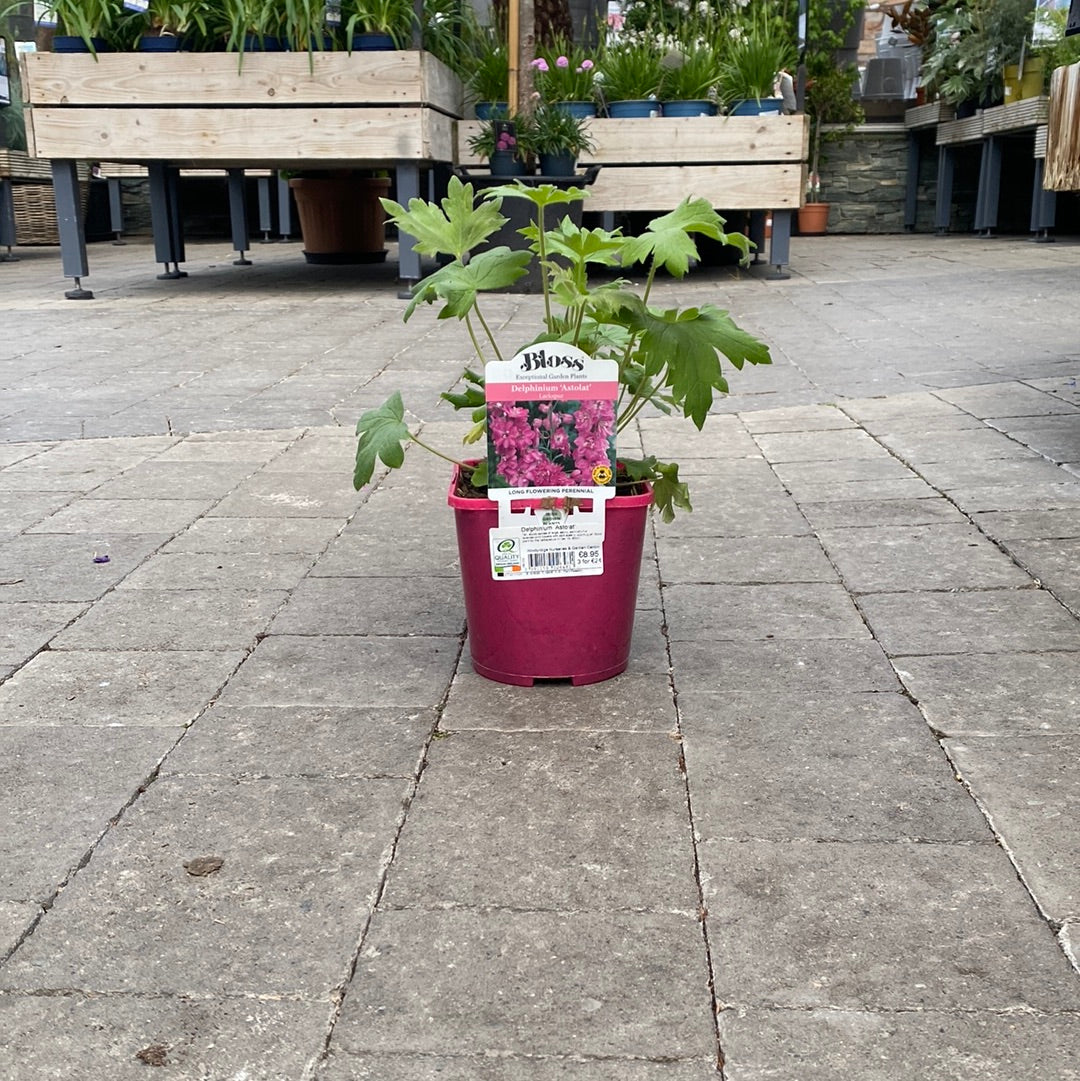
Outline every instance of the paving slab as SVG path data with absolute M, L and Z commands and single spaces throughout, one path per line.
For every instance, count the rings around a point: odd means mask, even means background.
M 748 431 L 754 435 L 770 433 L 822 431 L 833 429 L 848 429 L 854 427 L 854 421 L 835 405 L 809 405 L 809 406 L 759 410 L 739 415 L 740 419 Z
M 177 591 L 187 590 L 254 591 L 287 591 L 293 589 L 311 569 L 315 557 L 310 553 L 256 552 L 157 552 L 121 582 L 120 590 Z
M 169 995 L 96 996 L 73 993 L 45 997 L 0 993 L 0 1023 L 6 1035 L 0 1051 L 0 1072 L 7 1081 L 30 1081 L 46 1077 L 60 1081 L 83 1081 L 87 1078 L 108 1078 L 112 1081 L 143 1081 L 158 1074 L 184 1079 L 219 1078 L 281 1081 L 306 1077 L 319 1056 L 329 1027 L 333 1007 L 324 1002 L 268 1001 L 240 998 L 195 999 Z M 160 1071 L 152 1068 L 159 1057 Z
M 718 1003 L 729 1006 L 861 1010 L 1075 1010 L 1080 1004 L 1080 984 L 1046 923 L 1040 918 L 1004 852 L 995 845 L 780 842 L 756 841 L 704 843 L 699 849 Z
M 1069 612 L 1044 589 L 1006 589 L 955 593 L 920 592 L 871 594 L 860 598 L 859 604 L 875 636 L 889 655 L 894 657 L 954 653 L 1048 651 L 1080 648 L 1080 626 Z
M 158 780 L 99 844 L 92 860 L 66 888 L 30 938 L 0 972 L 0 988 L 11 990 L 67 990 L 212 995 L 299 995 L 328 1001 L 346 979 L 412 781 L 276 778 L 254 781 L 174 776 Z M 224 860 L 219 870 L 196 878 L 183 864 L 210 855 Z M 267 949 L 266 929 L 273 928 L 274 948 Z
M 872 479 L 833 480 L 820 483 L 804 483 L 799 485 L 797 496 L 800 505 L 833 502 L 855 502 L 897 500 L 918 500 L 940 496 L 939 492 L 919 477 L 908 471 L 906 475 Z
M 257 636 L 264 633 L 288 596 L 285 590 L 190 589 L 186 590 L 118 589 L 97 602 L 85 614 L 52 640 L 51 648 L 58 650 L 242 650 L 254 648 Z
M 930 725 L 947 736 L 1005 736 L 1025 734 L 1080 735 L 1080 652 L 1051 651 L 1035 653 L 965 653 L 943 656 L 905 657 L 896 663 L 901 679 L 919 704 Z
M 273 473 L 261 472 L 237 486 L 235 490 L 214 506 L 211 516 L 224 517 L 322 518 L 327 517 L 349 518 L 362 502 L 363 496 L 352 488 L 350 472 L 344 471 L 336 475 L 319 472 Z
M 1054 396 L 1019 382 L 1005 382 L 983 386 L 942 389 L 937 392 L 942 399 L 951 403 L 981 419 L 997 417 L 1033 417 L 1078 412 L 1077 407 Z
M 1075 611 L 1080 607 L 1080 538 L 1039 540 L 1035 539 L 1006 541 L 1004 546 L 1024 567 L 1057 597 Z
M 529 730 L 629 731 L 667 733 L 676 730 L 676 716 L 669 680 L 657 678 L 656 674 L 629 671 L 608 681 L 577 687 L 559 683 L 540 684 L 527 688 L 493 683 L 474 673 L 466 660 L 455 676 L 443 714 L 441 728 L 451 732 L 492 729 L 504 731 Z
M 584 1056 L 628 1056 L 654 1060 L 715 1058 L 716 1042 L 700 926 L 696 916 L 649 913 L 592 913 L 458 909 L 450 911 L 419 909 L 379 912 L 374 919 L 359 959 L 356 977 L 334 1032 L 334 1046 L 346 1052 L 418 1052 L 441 1055 L 468 1053 L 546 1055 L 572 1052 Z
M 855 594 L 882 592 L 1023 587 L 1031 582 L 1030 575 L 972 526 L 963 524 L 937 524 L 918 526 L 896 526 L 819 530 L 820 540 L 848 589 Z
M 264 639 L 221 694 L 221 701 L 238 706 L 389 706 L 416 707 L 433 706 L 442 700 L 458 662 L 460 644 L 457 638 L 424 637 L 310 636 L 275 635 Z
M 982 427 L 975 429 L 950 429 L 929 431 L 911 430 L 877 433 L 876 438 L 886 447 L 905 461 L 915 464 L 954 462 L 976 458 L 986 461 L 1005 459 L 1038 460 L 1040 455 L 1015 436 L 1007 436 L 989 428 Z
M 342 534 L 333 539 L 311 571 L 313 577 L 359 578 L 370 576 L 383 578 L 408 575 L 420 575 L 430 578 L 460 579 L 458 552 L 450 521 L 431 522 L 424 515 L 404 530 L 399 517 L 378 517 L 370 513 L 370 505 L 375 499 L 374 495 L 360 515 L 361 520 L 354 519 Z
M 46 518 L 73 499 L 78 498 L 79 492 L 59 491 L 36 492 L 32 491 L 0 491 L 0 541 L 13 537 L 24 530 Z
M 680 709 L 688 781 L 696 831 L 705 839 L 798 839 L 824 841 L 899 841 L 903 840 L 989 842 L 992 838 L 981 815 L 956 777 L 917 708 L 901 693 L 850 694 L 793 701 L 791 696 L 763 693 L 756 703 L 725 707 L 718 699 L 712 709 L 702 708 L 693 696 Z
M 138 792 L 180 736 L 180 729 L 109 728 L 90 731 L 84 727 L 53 727 L 43 730 L 0 726 L 0 819 L 5 823 L 0 839 L 0 898 L 16 901 L 47 901 L 90 850 L 111 821 Z
M 802 501 L 805 492 L 814 492 L 826 486 L 860 483 L 865 484 L 899 482 L 915 479 L 906 465 L 882 451 L 880 457 L 848 458 L 818 462 L 779 462 L 774 467 L 776 473 L 787 489 L 797 500 Z
M 105 536 L 26 534 L 0 543 L 0 601 L 91 601 L 101 596 L 137 568 L 143 560 L 168 540 L 168 533 L 134 534 L 113 533 Z M 107 555 L 107 562 L 96 561 Z
M 26 531 L 30 534 L 89 534 L 109 538 L 116 534 L 147 533 L 157 531 L 173 534 L 185 528 L 215 504 L 216 497 L 203 497 L 195 499 L 100 499 L 87 496 L 73 501 Z
M 395 635 L 459 636 L 464 632 L 465 616 L 461 585 L 459 579 L 422 576 L 411 577 L 312 577 L 300 583 L 274 621 L 271 630 L 273 634 L 302 635 Z
M 765 693 L 784 692 L 795 700 L 855 692 L 892 692 L 900 688 L 892 667 L 878 644 L 871 640 L 832 640 L 788 639 L 781 641 L 726 641 L 721 645 L 711 641 L 673 641 L 671 645 L 675 682 L 681 710 L 687 695 L 718 695 L 730 703 L 743 705 Z
M 692 513 L 678 512 L 672 523 L 658 523 L 657 528 L 663 536 L 680 537 L 743 537 L 805 535 L 811 531 L 797 504 L 774 477 L 762 485 L 741 484 L 732 486 L 719 481 L 689 476 L 690 497 L 694 508 Z
M 16 602 L 0 601 L 0 664 L 15 666 L 25 662 L 87 609 L 84 602 L 57 603 L 53 602 Z
M 340 1053 L 332 1046 L 328 1063 L 317 1072 L 318 1081 L 717 1081 L 715 1057 L 687 1061 L 667 1059 L 657 1062 L 625 1057 L 586 1057 L 574 1054 L 545 1057 L 536 1055 L 491 1057 L 480 1055 L 445 1056 L 385 1053 Z
M 234 707 L 216 703 L 202 715 L 163 764 L 162 774 L 246 777 L 328 777 L 347 778 L 414 777 L 419 769 L 424 747 L 439 718 L 431 709 L 389 709 L 354 707 Z
M 986 511 L 973 515 L 972 519 L 978 528 L 993 539 L 999 541 L 1026 540 L 1053 540 L 1061 538 L 1080 538 L 1080 506 L 1075 506 L 1067 509 L 1018 512 Z
M 120 725 L 173 727 L 190 723 L 225 683 L 243 658 L 241 651 L 173 651 L 160 655 L 138 651 L 111 651 L 73 650 L 40 653 L 0 687 L 0 725 L 66 725 L 111 726 Z
M 1009 738 L 967 738 L 948 740 L 945 745 L 960 774 L 990 818 L 996 832 L 1016 862 L 1025 881 L 1042 910 L 1056 922 L 1080 918 L 1080 838 L 1074 825 L 1080 818 L 1080 781 L 1074 768 L 1080 751 L 1079 736 L 1025 736 Z
M 1009 438 L 1058 463 L 1080 461 L 1080 413 L 1054 418 L 1044 418 L 1034 425 L 1029 418 L 1005 419 L 993 420 L 992 424 L 1007 434 Z
M 950 489 L 949 496 L 964 512 L 972 515 L 987 511 L 1045 511 L 1061 509 L 1075 510 L 1080 502 L 1080 483 L 1066 471 L 1058 467 L 1052 467 L 1060 470 L 1061 480 L 1054 482 L 1035 482 L 1024 484 L 1009 484 L 973 486 L 964 486 Z
M 658 529 L 657 542 L 663 581 L 672 584 L 703 583 L 754 584 L 781 583 L 836 582 L 836 573 L 815 538 L 805 536 L 746 538 L 691 538 L 669 537 Z
M 826 530 L 839 527 L 850 528 L 864 528 L 906 525 L 965 524 L 969 521 L 947 498 L 934 494 L 925 498 L 824 502 L 818 503 L 800 502 L 800 510 L 815 530 Z
M 1076 1064 L 1074 1015 L 1067 1013 L 1028 1014 L 960 1009 L 948 1011 L 932 1010 L 913 1012 L 769 1009 L 725 1010 L 718 1016 L 727 1077 L 732 1081 L 773 1081 L 784 1076 L 804 1081 L 888 1081 L 908 1077 L 933 1078 L 937 1081 L 981 1081 L 994 1076 L 1023 1078 L 1027 1081 L 1078 1081 L 1080 1069 Z
M 0 472 L 0 489 L 7 491 L 68 491 L 89 492 L 118 474 L 165 450 L 177 441 L 176 437 L 111 439 L 76 439 L 58 444 L 37 454 L 23 458 Z
M 226 461 L 211 462 L 150 460 L 135 466 L 116 479 L 104 483 L 94 491 L 94 497 L 102 499 L 201 499 L 207 496 L 223 497 L 259 468 L 257 463 Z
M 722 459 L 758 457 L 759 449 L 745 427 L 735 415 L 710 416 L 704 428 L 699 430 L 691 425 L 673 426 L 667 418 L 656 417 L 640 420 L 639 429 L 643 451 L 657 455 L 663 461 L 690 459 Z M 619 437 L 620 453 L 628 453 L 630 432 L 626 432 L 628 439 L 624 440 L 621 432 Z
M 712 641 L 782 639 L 858 639 L 868 637 L 868 632 L 847 592 L 839 584 L 810 583 L 767 585 L 670 585 L 663 591 L 671 641 L 708 640 Z
M 855 459 L 887 457 L 887 453 L 867 432 L 857 429 L 770 433 L 762 432 L 754 436 L 765 457 L 772 463 L 793 462 L 832 462 L 842 459 Z
M 927 482 L 944 492 L 991 486 L 1002 486 L 1056 484 L 1067 482 L 1070 478 L 1058 466 L 1041 458 L 1002 458 L 992 459 L 981 456 L 975 460 L 955 458 L 933 462 L 918 462 L 918 471 Z
M 271 554 L 320 554 L 338 535 L 342 524 L 339 518 L 311 518 L 297 519 L 263 518 L 238 519 L 232 518 L 201 518 L 167 543 L 162 550 L 163 554 L 194 553 L 245 555 L 260 552 Z
M 389 908 L 471 906 L 587 912 L 660 911 L 696 914 L 699 902 L 679 743 L 670 734 L 460 731 L 433 742 L 388 881 L 382 904 Z M 517 809 L 529 807 L 523 824 Z

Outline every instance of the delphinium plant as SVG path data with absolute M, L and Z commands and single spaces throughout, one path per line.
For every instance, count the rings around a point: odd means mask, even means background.
M 619 391 L 614 417 L 579 413 L 572 433 L 565 418 L 538 410 L 535 416 L 492 416 L 492 436 L 499 459 L 516 476 L 542 479 L 535 471 L 557 467 L 569 476 L 614 433 L 625 431 L 646 410 L 688 419 L 700 430 L 717 395 L 728 392 L 726 368 L 771 362 L 767 346 L 737 326 L 729 313 L 713 304 L 666 308 L 652 303 L 653 284 L 660 269 L 681 278 L 697 257 L 696 236 L 734 245 L 746 259 L 750 244 L 742 234 L 724 232 L 724 221 L 704 200 L 687 198 L 673 211 L 654 219 L 640 236 L 578 225 L 566 214 L 551 228 L 543 230 L 544 210 L 583 199 L 585 190 L 542 184 L 532 187 L 516 184 L 491 188 L 476 200 L 472 186 L 454 179 L 440 204 L 413 199 L 408 207 L 383 199 L 390 220 L 414 238 L 420 254 L 452 259 L 417 285 L 403 318 L 410 319 L 420 304 L 443 303 L 439 318 L 463 320 L 479 363 L 507 359 L 529 343 L 554 341 L 577 346 L 590 356 L 617 362 Z M 405 443 L 427 446 L 410 428 L 400 392 L 359 419 L 354 484 L 358 489 L 370 481 L 379 461 L 392 468 L 403 465 Z M 483 310 L 483 293 L 508 288 L 536 261 L 543 270 L 542 314 L 537 327 L 508 326 L 509 342 L 500 342 Z M 629 482 L 650 481 L 661 518 L 671 520 L 677 508 L 691 510 L 690 495 L 677 463 L 652 456 L 637 460 L 620 454 L 619 464 Z M 463 373 L 464 391 L 442 395 L 457 408 L 471 412 L 473 424 L 463 439 L 467 446 L 484 438 L 488 423 L 483 371 L 470 368 Z M 530 200 L 535 223 L 523 230 L 529 250 L 498 246 L 478 251 L 508 219 L 499 211 L 505 198 Z M 457 466 L 474 491 L 485 492 L 488 481 L 486 461 L 464 463 L 428 447 Z M 639 287 L 622 277 L 610 278 L 611 268 L 627 270 L 640 264 L 646 269 Z M 516 439 L 522 452 L 545 450 L 545 464 L 530 453 L 525 464 L 514 449 Z M 604 280 L 590 281 L 590 269 L 607 269 Z

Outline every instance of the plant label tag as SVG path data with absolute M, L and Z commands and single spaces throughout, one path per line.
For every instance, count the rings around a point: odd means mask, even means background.
M 524 348 L 508 361 L 490 361 L 485 368 L 485 395 L 487 408 L 488 496 L 499 504 L 499 526 L 491 531 L 492 570 L 494 578 L 557 577 L 601 573 L 606 501 L 615 495 L 615 436 L 618 365 L 614 360 L 594 359 L 578 347 L 560 342 L 540 342 Z M 582 501 L 591 501 L 591 510 L 584 509 Z
M 149 0 L 123 0 L 122 6 L 129 11 L 140 13 L 147 13 L 149 8 Z
M 579 514 L 552 507 L 546 509 L 542 507 L 514 517 L 522 524 L 495 527 L 490 532 L 492 577 L 497 580 L 511 580 L 598 575 L 603 573 L 603 515 Z

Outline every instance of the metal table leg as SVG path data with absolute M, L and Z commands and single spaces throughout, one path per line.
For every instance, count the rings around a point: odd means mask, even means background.
M 774 269 L 768 276 L 770 280 L 784 280 L 790 278 L 790 274 L 785 268 L 790 264 L 790 243 L 792 219 L 792 211 L 788 209 L 772 211 L 772 230 L 769 255 L 769 263 Z
M 399 270 L 398 277 L 400 298 L 411 298 L 411 287 L 420 280 L 420 255 L 415 249 L 414 238 L 399 230 Z M 410 199 L 419 198 L 419 166 L 413 162 L 398 162 L 396 169 L 397 193 L 397 201 L 406 207 Z
M 126 243 L 121 237 L 124 227 L 121 180 L 116 177 L 108 177 L 107 186 L 109 200 L 110 220 L 110 227 L 114 234 L 114 245 L 122 246 Z
M 280 233 L 282 241 L 291 242 L 293 228 L 290 191 L 287 180 L 283 179 L 279 173 L 277 185 L 278 219 Z
M 12 181 L 7 178 L 0 178 L 0 249 L 5 247 L 6 251 L 0 251 L 0 262 L 18 261 L 18 257 L 12 253 L 12 249 L 17 242 L 13 200 L 13 188 Z
M 162 162 L 151 162 L 148 166 L 150 187 L 151 215 L 156 259 L 165 266 L 165 271 L 157 276 L 161 280 L 187 277 L 187 272 L 179 270 L 179 262 L 185 260 L 181 213 L 179 202 L 179 170 Z
M 935 232 L 939 235 L 946 235 L 950 230 L 955 168 L 955 157 L 952 146 L 939 146 L 937 177 L 937 184 L 935 208 Z
M 74 289 L 65 292 L 65 298 L 76 300 L 93 299 L 93 292 L 82 287 L 81 278 L 89 274 L 83 224 L 83 219 L 76 163 L 70 160 L 52 160 L 51 167 L 60 239 L 64 275 L 74 279 Z
M 1034 235 L 1032 239 L 1042 243 L 1053 242 L 1055 238 L 1049 235 L 1049 229 L 1054 227 L 1056 219 L 1056 192 L 1045 190 L 1043 184 L 1045 165 L 1045 160 L 1038 157 L 1035 161 L 1035 170 L 1033 184 L 1031 219 L 1030 228 Z
M 232 265 L 243 266 L 253 265 L 244 255 L 250 245 L 247 224 L 247 205 L 244 170 L 240 168 L 228 169 L 228 190 L 232 244 L 239 257 Z

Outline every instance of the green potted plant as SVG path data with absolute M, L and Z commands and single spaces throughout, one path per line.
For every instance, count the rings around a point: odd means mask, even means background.
M 493 112 L 505 112 L 509 107 L 508 98 L 509 62 L 506 44 L 491 27 L 486 27 L 478 37 L 469 69 L 464 76 L 464 80 L 467 97 L 474 105 L 477 119 L 487 120 Z
M 716 102 L 719 86 L 719 53 L 711 42 L 700 41 L 682 46 L 668 57 L 664 67 L 659 92 L 664 116 L 713 115 L 717 112 Z
M 204 46 L 210 35 L 210 25 L 207 18 L 210 10 L 205 0 L 150 0 L 147 15 L 147 29 L 140 35 L 139 48 L 145 51 L 156 49 L 163 51 L 174 51 L 182 47 L 188 49 Z
M 551 47 L 540 53 L 531 63 L 534 70 L 534 83 L 543 100 L 550 104 L 560 104 L 564 110 L 580 117 L 596 116 L 595 93 L 596 66 L 593 59 L 582 49 L 562 38 L 556 38 Z
M 499 186 L 476 202 L 472 186 L 454 179 L 440 205 L 413 199 L 407 208 L 385 199 L 389 218 L 413 238 L 421 254 L 452 259 L 416 286 L 404 319 L 410 319 L 420 304 L 442 303 L 441 317 L 463 320 L 484 371 L 466 370 L 464 391 L 443 396 L 473 418 L 463 442 L 472 446 L 489 434 L 488 458 L 459 460 L 435 450 L 453 466 L 454 478 L 449 498 L 457 523 L 473 665 L 480 674 L 505 682 L 529 684 L 538 678 L 569 678 L 579 684 L 609 677 L 626 668 L 646 514 L 653 500 L 664 521 L 691 504 L 677 463 L 623 455 L 616 445 L 617 472 L 593 464 L 592 454 L 629 429 L 645 409 L 688 419 L 700 430 L 717 394 L 728 390 L 724 365 L 768 364 L 769 349 L 737 326 L 728 313 L 711 304 L 681 309 L 654 305 L 650 294 L 659 269 L 681 278 L 697 255 L 695 236 L 735 245 L 745 258 L 749 242 L 740 234 L 725 234 L 723 221 L 703 199 L 686 199 L 676 210 L 653 220 L 641 236 L 581 227 L 567 214 L 544 230 L 545 211 L 576 204 L 586 193 L 549 184 Z M 504 527 L 493 494 L 515 498 L 515 483 L 523 482 L 528 518 L 544 529 L 574 525 L 579 500 L 529 499 L 535 484 L 579 484 L 575 472 L 602 488 L 583 497 L 606 507 L 602 537 L 574 550 L 593 571 L 593 559 L 602 560 L 603 574 L 507 579 L 494 564 L 509 549 L 488 540 L 492 526 Z M 565 373 L 600 360 L 612 382 L 589 392 L 572 383 L 557 385 L 564 394 L 583 394 L 592 404 L 529 400 L 521 410 L 487 398 L 489 365 L 508 362 Z M 427 447 L 409 425 L 400 393 L 359 419 L 354 485 L 362 489 L 380 466 L 401 467 L 409 443 Z M 535 262 L 542 268 L 543 310 L 537 326 L 508 328 L 512 340 L 501 343 L 483 309 L 483 293 L 512 285 Z M 477 250 L 506 223 L 501 208 L 506 199 L 528 199 L 535 223 L 524 231 L 530 248 Z M 644 265 L 640 287 L 609 275 L 612 268 Z M 600 283 L 589 280 L 592 268 L 608 272 Z
M 57 27 L 53 42 L 53 49 L 57 52 L 89 51 L 93 55 L 113 48 L 110 39 L 119 23 L 124 21 L 126 15 L 120 0 L 49 0 L 44 6 L 40 18 L 56 22 Z M 0 15 L 6 15 L 22 5 L 18 3 L 7 6 Z
M 791 30 L 760 3 L 751 9 L 748 18 L 733 25 L 723 40 L 718 68 L 723 98 L 729 114 L 740 115 L 780 111 L 781 103 L 774 95 L 774 88 L 779 72 L 794 65 L 795 48 Z
M 492 175 L 502 177 L 524 176 L 532 172 L 532 163 L 533 148 L 530 143 L 531 117 L 499 110 L 491 113 L 486 120 L 481 121 L 476 132 L 468 138 L 469 149 L 475 154 L 488 160 Z
M 577 160 L 583 152 L 593 149 L 594 144 L 588 130 L 588 118 L 562 109 L 556 104 L 539 103 L 527 123 L 526 145 L 538 158 L 540 173 L 547 176 L 567 177 L 573 175 L 577 165 Z
M 663 74 L 664 53 L 654 39 L 646 35 L 624 35 L 617 39 L 608 39 L 597 63 L 596 87 L 605 104 L 608 115 L 614 118 L 650 116 L 659 112 L 657 99 Z
M 239 65 L 242 69 L 244 52 L 281 51 L 282 45 L 279 35 L 282 15 L 279 5 L 272 0 L 215 0 L 219 6 L 220 32 L 224 38 L 226 51 L 234 51 L 240 54 Z
M 342 17 L 345 24 L 345 39 L 351 49 L 370 50 L 390 50 L 407 48 L 411 43 L 413 29 L 416 19 L 414 6 L 412 0 L 344 0 L 342 11 Z

